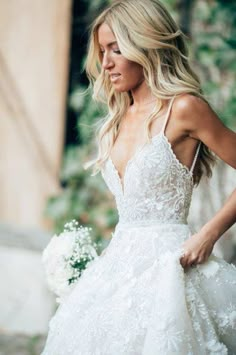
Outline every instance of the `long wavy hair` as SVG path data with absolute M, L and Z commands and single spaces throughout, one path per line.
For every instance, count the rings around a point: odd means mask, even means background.
M 93 166 L 93 175 L 99 172 L 110 154 L 113 145 L 119 132 L 121 120 L 132 103 L 132 96 L 130 92 L 116 92 L 111 82 L 108 74 L 102 67 L 102 60 L 98 40 L 98 30 L 102 23 L 106 23 L 114 33 L 120 50 L 123 56 L 129 60 L 137 63 L 142 66 L 145 80 L 152 93 L 157 99 L 155 109 L 147 118 L 145 124 L 146 138 L 149 142 L 151 137 L 150 130 L 152 121 L 156 119 L 162 108 L 164 101 L 169 100 L 174 96 L 188 93 L 200 97 L 207 102 L 201 89 L 199 79 L 190 66 L 187 46 L 185 42 L 185 36 L 161 2 L 157 0 L 118 0 L 104 10 L 95 20 L 91 28 L 86 65 L 86 72 L 93 90 L 93 100 L 107 104 L 108 114 L 99 123 L 96 134 L 98 146 L 98 154 L 96 158 L 86 163 L 85 168 Z M 194 170 L 193 180 L 197 185 L 204 173 L 209 177 L 211 173 L 211 165 L 214 161 L 214 157 L 207 147 L 202 142 L 198 162 Z

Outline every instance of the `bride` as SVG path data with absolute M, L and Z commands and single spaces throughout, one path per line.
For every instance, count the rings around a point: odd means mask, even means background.
M 116 201 L 119 218 L 110 243 L 103 254 L 86 269 L 70 295 L 59 307 L 49 324 L 49 331 L 43 355 L 201 355 L 209 354 L 214 355 L 236 355 L 236 267 L 211 253 L 215 243 L 236 221 L 236 189 L 219 212 L 198 231 L 193 233 L 187 221 L 193 187 L 198 184 L 204 174 L 210 176 L 214 154 L 236 169 L 236 134 L 223 125 L 204 97 L 198 78 L 190 66 L 183 34 L 163 5 L 157 0 L 121 0 L 115 2 L 97 17 L 91 31 L 86 69 L 94 89 L 94 99 L 108 104 L 109 113 L 103 122 L 98 135 L 98 156 L 89 164 L 94 166 L 94 174 L 100 172 Z

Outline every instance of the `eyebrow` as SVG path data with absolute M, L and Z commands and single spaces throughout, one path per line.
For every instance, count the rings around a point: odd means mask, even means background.
M 109 47 L 113 45 L 113 44 L 117 44 L 117 41 L 114 41 L 107 44 L 108 48 Z M 103 45 L 99 43 L 99 46 L 101 46 Z

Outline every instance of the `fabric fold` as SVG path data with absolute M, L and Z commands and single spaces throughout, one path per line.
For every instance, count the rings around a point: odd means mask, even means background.
M 156 261 L 156 272 L 157 276 L 156 283 L 156 290 L 154 302 L 150 319 L 145 339 L 142 355 L 173 354 L 194 354 L 200 354 L 201 350 L 195 340 L 191 319 L 188 312 L 185 295 L 185 275 L 184 270 L 180 263 L 180 258 L 182 254 L 182 250 L 178 250 L 176 253 L 167 252 Z

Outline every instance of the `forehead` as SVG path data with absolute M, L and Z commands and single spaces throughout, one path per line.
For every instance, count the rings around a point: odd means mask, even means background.
M 116 42 L 116 38 L 114 34 L 110 28 L 106 23 L 104 23 L 100 25 L 98 29 L 98 41 L 101 46 L 107 46 L 113 44 Z

